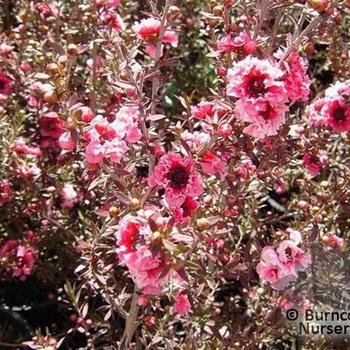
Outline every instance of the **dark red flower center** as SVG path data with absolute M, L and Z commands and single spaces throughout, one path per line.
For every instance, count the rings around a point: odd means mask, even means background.
M 340 106 L 334 109 L 332 114 L 333 118 L 334 119 L 339 122 L 344 121 L 346 118 L 346 112 L 344 107 Z
M 169 170 L 168 178 L 170 182 L 172 187 L 182 187 L 186 186 L 189 180 L 189 174 L 186 168 L 180 165 L 179 165 Z
M 271 120 L 273 119 L 275 115 L 275 111 L 273 107 L 269 104 L 267 104 L 266 109 L 263 111 L 261 113 L 262 118 L 266 121 Z
M 249 77 L 246 88 L 247 91 L 250 96 L 256 98 L 265 94 L 267 90 L 264 83 L 265 77 L 264 75 L 259 73 L 260 72 L 253 72 L 252 76 L 250 77 Z
M 285 254 L 288 261 L 292 260 L 292 251 L 290 247 L 287 247 L 285 251 Z

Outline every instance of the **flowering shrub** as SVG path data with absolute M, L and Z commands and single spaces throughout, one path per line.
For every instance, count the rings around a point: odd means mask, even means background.
M 350 77 L 347 38 L 350 16 L 348 0 L 233 1 L 229 0 L 199 1 L 67 0 L 63 1 L 7 0 L 1 9 L 2 29 L 0 48 L 0 262 L 0 348 L 21 346 L 30 349 L 292 349 L 296 342 L 305 349 L 333 347 L 335 339 L 317 338 L 299 339 L 284 315 L 291 308 L 304 312 L 307 308 L 326 305 L 340 309 L 349 290 L 346 249 L 349 238 L 349 186 Z

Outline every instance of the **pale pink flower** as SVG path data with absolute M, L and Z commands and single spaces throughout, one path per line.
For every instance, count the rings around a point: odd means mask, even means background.
M 191 157 L 182 157 L 178 154 L 174 153 L 168 153 L 161 158 L 153 173 L 148 180 L 149 186 L 156 187 L 161 187 L 165 189 L 165 194 L 167 202 L 172 206 L 180 206 L 185 201 L 186 197 L 198 197 L 203 191 L 203 183 L 201 178 L 195 170 L 195 166 Z
M 279 259 L 283 264 L 288 266 L 291 270 L 300 271 L 304 271 L 308 267 L 311 262 L 310 256 L 304 252 L 301 248 L 297 247 L 296 243 L 291 240 L 285 240 L 280 242 L 276 249 Z
M 109 158 L 112 162 L 119 164 L 122 160 L 125 154 L 128 150 L 128 148 L 125 142 L 124 141 L 120 141 L 117 139 L 115 139 L 111 141 L 106 141 L 103 146 L 104 150 L 104 156 Z
M 187 292 L 181 291 L 177 293 L 177 294 L 175 297 L 175 302 L 173 308 L 175 313 L 176 313 L 181 316 L 185 316 L 192 311 L 192 306 L 189 300 Z
M 13 51 L 13 46 L 11 46 L 5 43 L 1 43 L 0 46 L 0 55 L 4 57 L 7 57 L 11 55 Z
M 70 132 L 65 132 L 61 134 L 58 140 L 59 146 L 60 146 L 62 150 L 71 151 L 75 150 L 76 146 L 76 144 L 74 140 L 73 141 L 72 136 Z
M 181 134 L 181 138 L 189 147 L 189 148 L 193 150 L 197 150 L 206 144 L 210 141 L 210 136 L 208 133 L 196 131 L 192 132 L 190 132 L 186 130 Z
M 60 191 L 61 206 L 64 208 L 71 208 L 75 206 L 80 200 L 80 196 L 79 195 L 74 188 L 73 184 L 65 184 L 61 190 Z
M 77 111 L 80 115 L 80 120 L 85 123 L 90 123 L 92 120 L 94 116 L 92 111 L 89 107 L 85 106 L 81 106 L 76 109 L 73 111 Z
M 251 123 L 242 131 L 246 134 L 254 137 L 258 139 L 262 139 L 268 136 L 276 135 L 280 127 L 283 123 L 285 119 L 285 114 L 288 108 L 285 104 L 281 103 L 274 104 L 274 103 L 267 100 L 258 100 L 254 102 L 241 100 L 237 101 L 235 110 L 236 118 L 242 121 Z
M 277 290 L 282 290 L 286 288 L 291 282 L 295 281 L 297 277 L 295 270 L 291 270 L 288 266 L 281 263 L 277 254 L 274 248 L 269 246 L 263 248 L 261 255 L 261 259 L 256 269 L 261 279 L 270 283 L 272 287 Z
M 328 245 L 333 248 L 338 249 L 342 249 L 344 245 L 344 239 L 332 233 L 328 233 L 327 236 L 323 237 L 323 241 Z
M 14 140 L 11 146 L 11 150 L 15 151 L 17 153 L 23 154 L 27 156 L 29 157 L 27 158 L 35 158 L 39 157 L 43 154 L 42 153 L 39 147 L 37 147 L 29 146 L 22 137 L 19 137 Z
M 98 164 L 102 162 L 104 158 L 104 152 L 105 150 L 103 146 L 97 141 L 93 141 L 88 144 L 88 145 L 85 150 L 85 153 L 86 161 L 91 164 Z
M 263 248 L 261 255 L 260 261 L 256 269 L 261 279 L 270 283 L 272 288 L 279 290 L 283 290 L 292 282 L 296 280 L 300 271 L 305 271 L 311 263 L 311 257 L 309 253 L 305 253 L 302 249 L 297 246 L 301 241 L 301 235 L 299 231 L 289 229 L 287 230 L 291 239 L 280 242 L 277 247 L 267 246 Z

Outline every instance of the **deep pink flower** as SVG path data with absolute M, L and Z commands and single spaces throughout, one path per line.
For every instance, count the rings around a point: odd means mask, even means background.
M 326 116 L 325 125 L 332 127 L 335 131 L 340 132 L 350 131 L 350 105 L 341 97 L 327 100 L 324 107 L 324 112 Z
M 45 137 L 48 137 L 54 139 L 58 139 L 60 136 L 64 131 L 64 122 L 61 120 L 56 112 L 49 112 L 41 116 L 39 123 L 40 123 L 40 134 Z
M 286 102 L 288 96 L 284 85 L 283 78 L 284 74 L 282 70 L 275 64 L 270 63 L 268 60 L 262 60 L 251 56 L 248 57 L 234 65 L 233 68 L 229 69 L 227 77 L 229 82 L 227 86 L 227 95 L 240 99 L 244 99 L 253 103 L 263 100 L 268 100 L 276 104 Z
M 222 179 L 227 175 L 228 171 L 228 169 L 227 162 L 216 155 L 212 152 L 208 150 L 206 151 L 205 151 L 200 160 L 200 164 L 202 168 L 203 172 L 209 175 L 217 175 Z
M 36 11 L 39 15 L 42 20 L 46 20 L 51 17 L 56 17 L 59 15 L 59 11 L 58 10 L 53 4 L 43 3 L 39 3 L 35 5 L 35 9 Z
M 165 194 L 167 202 L 172 206 L 180 206 L 185 201 L 186 197 L 198 197 L 203 191 L 203 186 L 202 179 L 195 170 L 193 161 L 191 157 L 182 157 L 178 154 L 174 153 L 168 153 L 161 158 L 153 173 L 148 180 L 149 185 L 153 187 L 161 187 L 165 189 Z
M 0 256 L 2 260 L 2 265 L 6 271 L 10 272 L 14 278 L 16 277 L 23 281 L 32 273 L 33 268 L 36 257 L 35 253 L 32 247 L 26 245 L 20 241 L 12 240 L 6 240 L 0 248 Z
M 12 85 L 12 81 L 4 72 L 0 70 L 0 94 L 5 96 L 9 94 L 11 90 Z
M 289 100 L 292 104 L 298 100 L 305 102 L 308 100 L 310 92 L 310 87 L 311 81 L 307 74 L 307 62 L 295 52 L 293 52 L 288 56 L 287 61 L 283 62 L 282 68 L 285 73 L 284 78 L 285 85 Z M 284 51 L 280 50 L 275 56 L 279 58 L 283 55 Z
M 132 278 L 137 286 L 142 290 L 143 294 L 159 294 L 164 284 L 167 280 L 167 274 L 162 274 L 166 266 L 166 264 L 159 254 L 154 255 L 146 243 L 151 238 L 152 232 L 147 222 L 145 222 L 144 218 L 130 218 L 124 218 L 119 222 L 116 233 L 117 245 L 117 254 L 121 265 L 127 267 Z
M 321 151 L 318 151 L 317 155 L 310 154 L 306 154 L 303 158 L 303 163 L 306 168 L 311 176 L 311 177 L 315 177 L 316 176 L 320 173 L 321 169 L 325 167 L 328 163 L 328 159 L 327 152 L 323 150 L 319 150 Z
M 117 32 L 121 32 L 125 27 L 124 23 L 120 15 L 114 12 L 106 10 L 102 14 L 102 22 L 106 25 L 110 26 L 112 28 Z
M 9 202 L 12 198 L 12 189 L 8 181 L 4 179 L 5 180 L 1 180 L 0 178 L 0 207 L 3 206 Z
M 184 316 L 191 312 L 192 308 L 191 304 L 188 297 L 187 293 L 183 291 L 179 291 L 181 292 L 178 292 L 175 298 L 174 309 L 175 313 L 176 313 L 181 316 Z
M 180 205 L 182 206 L 176 206 L 171 208 L 173 212 L 174 218 L 176 223 L 182 225 L 187 225 L 199 207 L 199 202 L 193 198 L 191 197 L 186 197 L 185 201 Z
M 146 19 L 142 19 L 141 22 L 135 24 L 132 29 L 136 34 L 138 38 L 150 44 L 154 44 L 157 42 L 160 32 L 161 26 L 161 22 L 154 18 L 150 18 Z M 166 30 L 163 37 L 163 43 L 167 43 L 173 46 L 173 47 L 177 47 L 178 43 L 178 36 L 175 32 L 170 30 Z

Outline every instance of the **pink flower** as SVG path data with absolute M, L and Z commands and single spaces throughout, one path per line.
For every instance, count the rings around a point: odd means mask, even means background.
M 256 170 L 256 166 L 255 166 L 250 158 L 243 158 L 240 162 L 235 172 L 236 172 L 237 176 L 238 176 L 243 179 L 246 180 L 252 177 L 254 174 Z
M 327 126 L 338 132 L 343 132 L 350 131 L 350 105 L 347 100 L 350 96 L 350 85 L 348 81 L 343 83 L 337 82 L 337 83 L 328 88 L 325 93 L 325 97 L 318 99 L 306 108 L 306 115 L 308 116 L 310 124 L 314 126 Z
M 79 113 L 79 117 L 82 122 L 86 123 L 90 123 L 92 120 L 94 116 L 92 111 L 89 107 L 85 106 L 81 106 L 76 109 L 74 109 L 74 113 Z
M 93 141 L 88 144 L 88 145 L 85 150 L 85 153 L 86 161 L 91 164 L 98 164 L 102 162 L 104 158 L 104 152 L 105 150 L 103 146 L 97 141 Z
M 22 137 L 19 137 L 13 141 L 13 143 L 11 146 L 11 150 L 12 150 L 18 153 L 26 155 L 29 158 L 36 158 L 41 156 L 43 154 L 42 153 L 39 147 L 32 147 L 26 144 L 26 143 Z
M 317 155 L 310 154 L 306 154 L 303 158 L 303 163 L 306 168 L 311 176 L 311 177 L 315 177 L 316 176 L 320 173 L 321 169 L 325 167 L 328 163 L 328 159 L 327 152 L 323 150 L 319 150 L 321 151 L 318 151 Z
M 350 105 L 341 97 L 327 100 L 324 107 L 324 112 L 326 116 L 325 125 L 332 127 L 335 131 L 340 132 L 350 131 Z
M 283 71 L 275 64 L 270 63 L 268 60 L 262 60 L 251 56 L 248 57 L 237 63 L 230 69 L 229 69 L 227 77 L 229 82 L 227 86 L 227 95 L 240 99 L 245 99 L 250 102 L 255 103 L 264 100 L 268 100 L 276 104 L 286 102 L 288 96 L 282 79 L 284 75 Z
M 299 232 L 294 230 L 289 229 L 288 231 L 290 235 L 290 240 L 285 240 L 279 243 L 277 247 L 267 246 L 262 249 L 261 257 L 256 269 L 261 279 L 270 283 L 272 288 L 278 290 L 283 290 L 292 282 L 296 280 L 300 271 L 305 271 L 311 263 L 311 256 L 296 245 L 301 242 L 301 236 Z
M 199 207 L 199 205 L 198 201 L 191 197 L 186 197 L 185 201 L 180 205 L 182 206 L 176 206 L 171 208 L 173 212 L 174 218 L 176 223 L 180 225 L 187 225 Z
M 263 248 L 260 261 L 256 269 L 261 279 L 270 283 L 272 287 L 277 290 L 282 290 L 286 288 L 289 284 L 291 282 L 295 281 L 296 279 L 295 271 L 291 271 L 289 267 L 285 265 L 280 262 L 277 254 L 274 248 L 269 246 Z
M 103 6 L 107 7 L 114 8 L 118 7 L 121 3 L 121 0 L 97 0 L 96 2 L 96 6 L 99 7 L 103 7 Z
M 11 90 L 12 84 L 13 83 L 11 79 L 2 71 L 0 69 L 0 94 L 5 96 L 9 94 Z
M 175 313 L 176 313 L 181 316 L 184 316 L 191 312 L 192 308 L 191 304 L 188 297 L 187 293 L 183 291 L 179 291 L 181 292 L 178 292 L 175 298 L 174 309 Z
M 106 10 L 102 14 L 102 22 L 107 25 L 114 29 L 117 32 L 121 32 L 125 27 L 124 23 L 120 15 L 114 12 Z
M 285 85 L 289 100 L 292 104 L 298 100 L 305 102 L 307 101 L 310 93 L 310 87 L 311 81 L 307 74 L 307 65 L 306 61 L 301 58 L 296 52 L 293 52 L 288 56 L 287 61 L 283 62 L 282 68 L 285 73 L 284 79 Z M 284 51 L 280 50 L 275 56 L 279 58 L 283 55 Z
M 174 153 L 168 153 L 161 158 L 157 166 L 155 167 L 154 172 L 148 179 L 149 186 L 156 187 L 160 187 L 165 189 L 165 194 L 167 202 L 172 206 L 180 206 L 185 201 L 186 197 L 198 197 L 203 191 L 203 186 L 202 179 L 195 170 L 192 158 L 190 157 L 182 157 L 178 154 Z
M 209 102 L 203 101 L 205 102 L 201 102 L 195 106 L 190 106 L 191 112 L 191 116 L 196 119 L 203 120 L 207 118 L 213 118 L 215 111 L 215 105 L 213 102 Z
M 118 136 L 121 139 L 125 138 L 126 142 L 133 143 L 138 142 L 142 136 L 139 125 L 140 114 L 139 110 L 137 106 L 132 106 L 130 107 L 122 107 L 115 116 L 115 120 L 111 124 L 111 126 Z
M 156 44 L 160 33 L 161 27 L 161 22 L 154 18 L 150 18 L 146 19 L 142 19 L 141 22 L 135 24 L 132 29 L 136 34 L 138 38 L 144 41 L 149 44 Z M 167 43 L 176 48 L 178 44 L 178 36 L 175 31 L 169 30 L 165 30 L 162 42 Z
M 18 278 L 23 282 L 32 272 L 34 264 L 36 258 L 34 250 L 29 246 L 24 244 L 20 241 L 12 240 L 6 240 L 0 248 L 0 256 L 2 260 L 2 265 L 6 271 L 12 273 L 12 276 Z
M 104 148 L 104 153 L 105 157 L 109 157 L 112 162 L 117 163 L 119 164 L 123 158 L 124 154 L 128 151 L 128 148 L 125 142 L 115 139 L 112 141 L 106 141 L 103 146 Z
M 300 271 L 304 271 L 308 267 L 311 262 L 310 258 L 302 249 L 298 248 L 295 242 L 291 240 L 284 240 L 277 246 L 276 251 L 278 255 L 279 259 L 283 264 L 288 266 L 291 270 Z
M 64 122 L 61 120 L 56 112 L 49 112 L 43 115 L 42 115 L 39 121 L 40 125 L 40 134 L 45 137 L 48 137 L 54 139 L 58 139 L 60 136 L 64 131 Z
M 59 15 L 59 11 L 58 10 L 54 5 L 50 4 L 43 3 L 39 3 L 35 5 L 35 9 L 36 11 L 39 15 L 42 20 L 46 20 L 51 17 L 56 17 Z
M 1 207 L 7 204 L 12 198 L 12 189 L 8 181 L 6 180 L 1 180 L 0 178 L 0 207 Z
M 5 43 L 1 43 L 0 46 L 0 55 L 4 57 L 7 57 L 11 55 L 13 51 L 13 47 L 9 45 L 8 45 Z
M 137 286 L 142 290 L 143 294 L 159 294 L 163 286 L 167 279 L 167 273 L 163 274 L 166 264 L 165 260 L 158 254 L 153 254 L 147 244 L 147 240 L 149 240 L 152 234 L 152 232 L 149 226 L 142 217 L 138 218 L 134 218 L 124 218 L 119 222 L 116 233 L 117 245 L 117 254 L 121 265 L 127 267 L 132 278 Z
M 61 148 L 62 149 L 67 151 L 71 151 L 75 150 L 76 146 L 76 144 L 74 140 L 73 141 L 72 136 L 70 132 L 65 132 L 61 134 L 58 140 L 59 145 Z
M 342 249 L 344 245 L 344 239 L 332 233 L 328 233 L 328 235 L 324 237 L 323 236 L 323 241 L 328 245 L 333 248 L 338 249 Z
M 285 119 L 285 114 L 288 109 L 286 105 L 281 103 L 275 104 L 267 100 L 260 100 L 253 102 L 251 102 L 240 100 L 236 104 L 235 112 L 236 114 L 236 118 L 242 121 L 251 123 L 243 130 L 245 134 L 255 137 L 258 139 L 262 139 L 268 136 L 276 135 L 280 127 L 283 123 Z
M 231 34 L 229 34 L 220 39 L 217 45 L 217 51 L 221 54 L 233 52 L 244 54 L 251 54 L 255 53 L 257 49 L 257 45 L 256 41 L 252 40 L 248 32 L 242 31 L 237 37 L 233 38 Z
M 202 155 L 202 156 L 200 160 L 200 164 L 204 172 L 209 175 L 219 175 L 220 179 L 222 179 L 226 176 L 228 172 L 228 168 L 227 163 L 225 160 L 223 160 L 216 155 L 212 152 L 208 150 Z
M 60 194 L 61 202 L 61 206 L 64 208 L 72 208 L 80 201 L 80 197 L 78 193 L 75 190 L 73 185 L 71 184 L 65 184 L 63 188 L 61 190 L 59 194 Z

